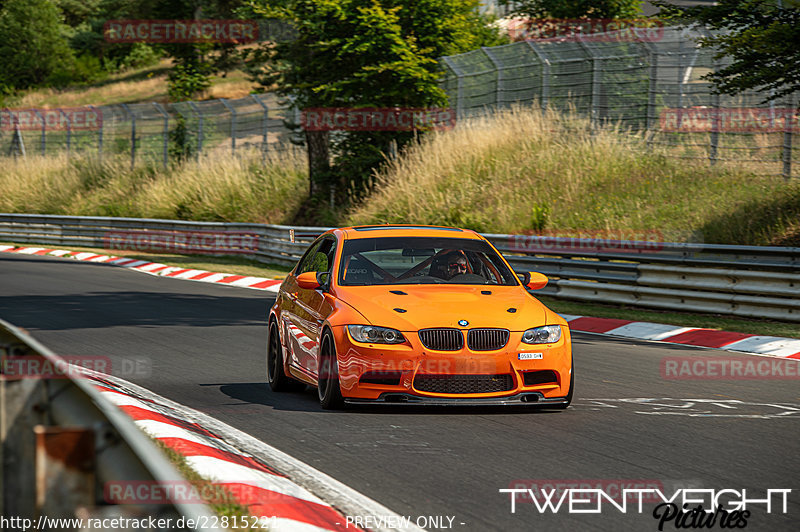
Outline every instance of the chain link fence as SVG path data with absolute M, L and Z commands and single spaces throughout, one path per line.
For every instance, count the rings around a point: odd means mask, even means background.
M 709 33 L 701 28 L 657 27 L 552 39 L 528 40 L 442 58 L 442 85 L 459 119 L 525 103 L 547 108 L 572 110 L 590 117 L 595 124 L 617 122 L 630 131 L 645 132 L 649 143 L 664 147 L 672 157 L 734 164 L 760 175 L 798 176 L 800 150 L 793 149 L 793 135 L 797 129 L 797 96 L 765 104 L 763 93 L 749 92 L 734 97 L 712 93 L 712 85 L 701 77 L 725 64 L 714 59 L 715 51 L 699 47 L 697 40 Z M 0 155 L 95 153 L 101 158 L 109 154 L 126 154 L 133 165 L 139 160 L 161 160 L 165 166 L 174 155 L 195 156 L 257 148 L 265 157 L 270 151 L 292 149 L 301 138 L 286 123 L 299 123 L 299 110 L 280 103 L 273 93 L 242 98 L 168 104 L 146 103 L 63 109 L 0 110 Z
M 279 105 L 276 95 L 264 94 L 235 99 L 221 99 L 197 102 L 183 102 L 170 104 L 144 103 L 60 109 L 26 109 L 20 110 L 0 109 L 0 156 L 69 154 L 95 154 L 99 158 L 121 154 L 129 157 L 132 166 L 142 160 L 161 161 L 166 166 L 172 156 L 179 155 L 197 157 L 214 153 L 231 152 L 252 149 L 260 150 L 265 157 L 270 151 L 294 149 L 291 139 L 293 132 L 283 123 L 289 112 L 286 107 Z M 291 120 L 295 120 L 292 110 Z
M 459 118 L 480 114 L 522 103 L 574 111 L 590 117 L 594 123 L 615 122 L 632 131 L 646 131 L 649 143 L 666 147 L 671 156 L 745 165 L 756 174 L 798 176 L 798 149 L 792 150 L 792 136 L 797 130 L 797 95 L 764 105 L 765 93 L 749 92 L 736 96 L 714 95 L 711 84 L 700 77 L 725 65 L 714 58 L 715 50 L 699 47 L 698 39 L 710 34 L 703 28 L 661 27 L 572 36 L 564 39 L 527 40 L 441 58 L 445 71 L 443 85 Z

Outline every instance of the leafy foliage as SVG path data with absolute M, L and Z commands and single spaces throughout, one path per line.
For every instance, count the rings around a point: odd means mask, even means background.
M 265 89 L 275 87 L 278 93 L 292 100 L 298 108 L 341 107 L 352 108 L 375 107 L 405 107 L 418 108 L 446 105 L 446 95 L 438 85 L 440 74 L 436 58 L 499 42 L 499 38 L 478 13 L 476 0 L 286 0 L 277 3 L 264 0 L 253 0 L 246 12 L 250 16 L 279 19 L 295 28 L 296 39 L 266 44 L 249 54 L 245 62 L 251 74 Z M 331 137 L 328 133 L 306 131 L 312 185 L 335 185 L 339 191 L 368 189 L 373 169 L 384 163 L 392 145 L 400 149 L 414 137 L 410 132 L 341 132 Z M 333 154 L 333 166 L 328 158 Z
M 727 94 L 737 94 L 749 89 L 764 91 L 766 101 L 782 98 L 800 89 L 800 2 L 790 0 L 780 3 L 773 0 L 720 0 L 716 4 L 685 8 L 658 3 L 662 8 L 663 15 L 667 20 L 704 23 L 710 29 L 720 32 L 702 40 L 702 46 L 718 49 L 717 59 L 727 57 L 731 59 L 731 63 L 703 77 L 714 83 L 719 92 Z
M 640 8 L 641 2 L 637 0 L 523 0 L 503 3 L 514 5 L 513 14 L 519 16 L 525 16 L 533 18 L 564 18 L 569 19 L 589 17 L 594 18 L 633 18 L 641 15 Z
M 0 87 L 15 90 L 44 85 L 51 79 L 60 78 L 59 74 L 71 68 L 75 60 L 65 35 L 65 28 L 58 8 L 51 0 L 7 0 L 0 11 Z

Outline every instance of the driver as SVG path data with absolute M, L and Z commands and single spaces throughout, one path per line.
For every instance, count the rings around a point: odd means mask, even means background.
M 467 265 L 466 258 L 462 255 L 454 253 L 448 257 L 446 268 L 446 278 L 449 280 L 458 275 L 467 273 Z

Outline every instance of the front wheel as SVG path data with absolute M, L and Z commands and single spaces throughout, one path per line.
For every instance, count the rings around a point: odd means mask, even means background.
M 276 322 L 271 321 L 269 328 L 267 343 L 267 381 L 272 391 L 277 392 L 290 391 L 293 387 L 293 383 L 286 375 L 284 371 L 284 366 L 283 351 Z
M 566 397 L 566 402 L 561 404 L 553 406 L 557 409 L 565 409 L 569 407 L 573 398 L 574 388 L 574 372 L 575 374 L 574 366 L 574 362 L 572 362 L 570 370 L 571 368 L 570 374 L 571 372 L 570 380 L 569 391 Z
M 329 410 L 342 408 L 344 404 L 338 376 L 338 366 L 335 343 L 333 336 L 330 331 L 326 331 L 323 336 L 320 348 L 320 359 L 318 375 L 318 392 L 320 403 L 323 409 Z

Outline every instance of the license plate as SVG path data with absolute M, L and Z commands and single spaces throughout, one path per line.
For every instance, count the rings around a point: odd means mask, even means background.
M 543 359 L 543 353 L 532 353 L 522 352 L 524 353 L 519 353 L 519 360 L 528 360 Z

